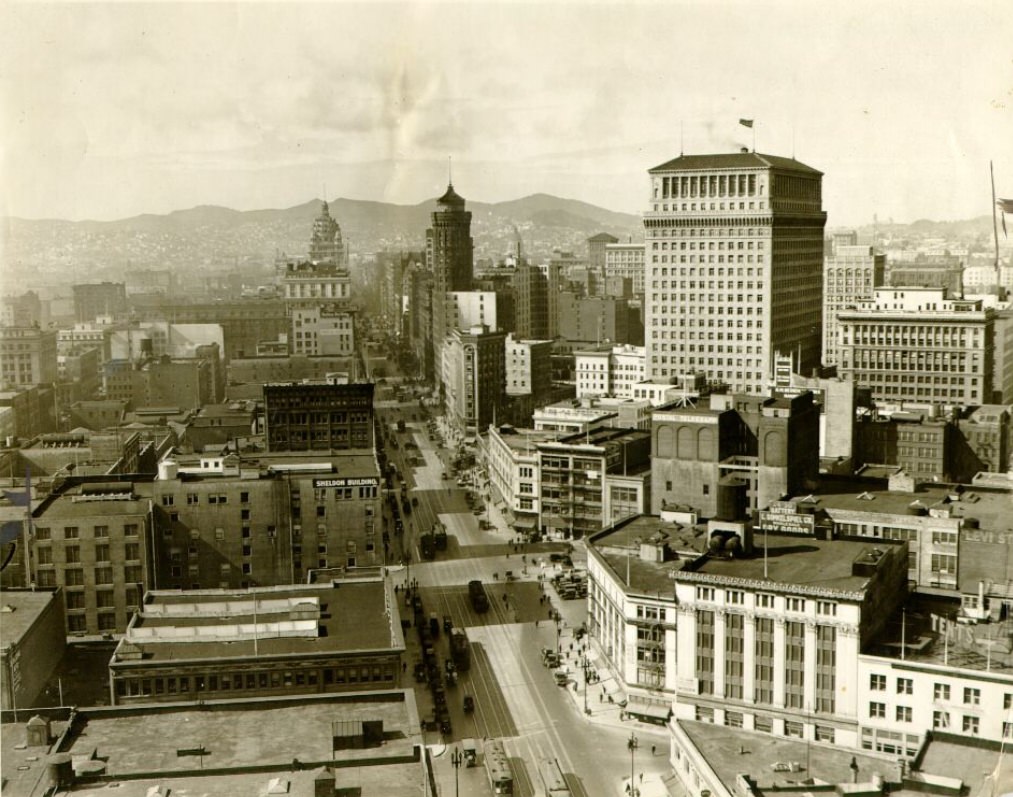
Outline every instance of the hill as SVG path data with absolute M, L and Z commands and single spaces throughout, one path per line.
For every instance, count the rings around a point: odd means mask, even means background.
M 315 199 L 290 208 L 240 211 L 218 206 L 198 206 L 161 215 L 148 214 L 112 221 L 31 220 L 11 217 L 0 220 L 3 241 L 2 266 L 6 274 L 59 275 L 61 279 L 122 279 L 125 270 L 171 268 L 182 274 L 256 267 L 268 269 L 279 251 L 294 255 L 306 252 L 313 220 L 319 213 L 320 201 Z M 556 248 L 584 253 L 586 238 L 598 232 L 608 232 L 622 239 L 642 239 L 642 223 L 638 216 L 615 212 L 583 202 L 539 193 L 519 199 L 498 203 L 467 202 L 473 214 L 472 232 L 476 246 L 476 258 L 498 259 L 515 248 L 519 233 L 526 254 L 533 258 L 547 257 Z M 367 256 L 377 250 L 422 250 L 436 199 L 412 205 L 339 198 L 330 203 L 331 213 L 337 220 L 354 256 Z

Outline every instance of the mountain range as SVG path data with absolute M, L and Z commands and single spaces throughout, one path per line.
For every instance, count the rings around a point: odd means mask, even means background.
M 306 252 L 314 218 L 320 213 L 321 201 L 316 199 L 290 208 L 240 211 L 218 206 L 199 206 L 162 215 L 148 214 L 112 221 L 31 220 L 12 217 L 0 220 L 0 236 L 3 242 L 2 263 L 8 273 L 29 270 L 34 274 L 72 270 L 93 279 L 114 277 L 125 269 L 182 269 L 269 266 L 278 251 L 296 256 Z M 515 249 L 519 235 L 526 257 L 543 257 L 558 249 L 586 253 L 586 239 L 599 232 L 609 232 L 622 240 L 643 238 L 640 216 L 615 212 L 588 203 L 538 193 L 520 199 L 497 203 L 468 202 L 477 258 L 499 258 Z M 339 198 L 329 203 L 331 215 L 337 220 L 352 253 L 364 256 L 379 250 L 423 250 L 426 232 L 436 200 L 409 205 Z

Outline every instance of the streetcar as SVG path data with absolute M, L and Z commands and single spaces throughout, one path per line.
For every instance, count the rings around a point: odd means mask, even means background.
M 543 760 L 539 769 L 544 788 L 544 797 L 572 797 L 572 793 L 564 777 L 557 758 L 551 757 Z
M 492 739 L 484 743 L 484 763 L 493 793 L 499 795 L 513 795 L 513 773 L 501 739 Z

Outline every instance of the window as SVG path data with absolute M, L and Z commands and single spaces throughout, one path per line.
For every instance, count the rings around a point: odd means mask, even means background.
M 897 694 L 905 694 L 909 695 L 913 694 L 913 680 L 908 678 L 897 678 L 896 688 Z
M 936 683 L 934 686 L 934 700 L 939 701 L 950 701 L 950 686 L 947 684 Z
M 825 601 L 817 601 L 817 612 L 822 615 L 829 616 L 835 616 L 837 604 L 835 602 Z
M 942 711 L 933 711 L 933 729 L 945 729 L 949 728 L 949 716 L 948 712 Z
M 67 620 L 67 627 L 70 632 L 83 632 L 87 629 L 86 622 L 86 615 L 68 615 Z
M 906 722 L 908 723 L 912 722 L 912 711 L 911 707 L 905 706 L 896 706 L 896 722 Z
M 74 526 L 64 527 L 64 539 L 77 539 L 79 536 L 79 528 Z
M 771 609 L 774 607 L 774 595 L 762 593 L 758 593 L 756 596 L 757 607 Z
M 963 691 L 963 703 L 966 705 L 980 705 L 980 689 L 976 688 L 965 687 Z
M 964 715 L 962 719 L 962 729 L 963 733 L 975 736 L 979 735 L 980 725 L 980 721 L 979 717 L 975 716 Z
M 887 680 L 886 675 L 876 674 L 870 674 L 870 690 L 875 691 L 886 691 L 886 684 Z
M 878 702 L 870 702 L 869 707 L 869 716 L 872 718 L 885 718 L 886 714 L 886 707 L 884 703 Z
M 95 584 L 113 584 L 113 572 L 111 567 L 97 567 L 95 570 Z
M 68 563 L 77 563 L 81 561 L 80 554 L 80 546 L 76 545 L 69 545 L 65 547 L 65 561 Z
M 95 558 L 96 562 L 110 562 L 110 546 L 106 544 L 95 545 Z
M 788 597 L 786 600 L 786 605 L 787 611 L 796 612 L 805 612 L 805 600 L 800 598 Z
M 35 535 L 37 540 L 47 540 L 51 539 L 51 531 L 47 526 L 46 528 L 40 527 L 35 527 Z
M 124 536 L 138 536 L 139 532 L 139 528 L 138 524 L 125 524 L 123 528 Z

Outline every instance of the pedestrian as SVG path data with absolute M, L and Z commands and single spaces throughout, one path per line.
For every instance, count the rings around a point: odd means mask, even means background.
M 642 772 L 640 773 L 639 774 L 639 779 L 642 784 L 644 773 Z
M 653 757 L 656 753 L 656 745 L 652 745 L 651 750 L 652 755 Z

